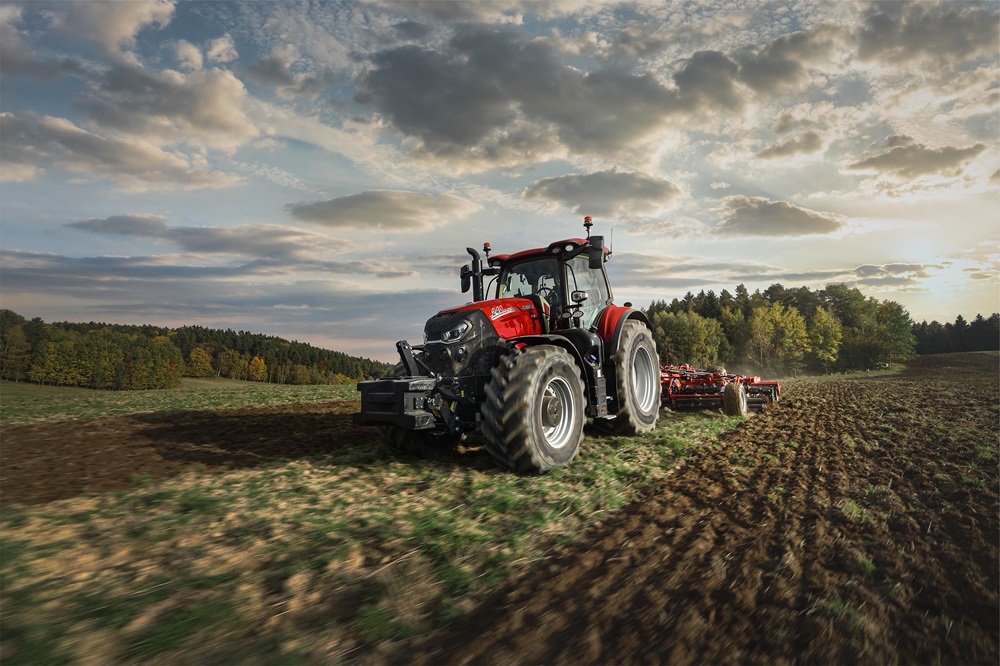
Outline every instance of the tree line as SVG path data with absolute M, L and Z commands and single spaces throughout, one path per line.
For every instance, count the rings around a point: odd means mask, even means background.
M 997 350 L 1000 345 L 1000 313 L 993 313 L 988 319 L 979 313 L 971 323 L 959 314 L 953 323 L 942 324 L 935 320 L 930 322 L 924 321 L 914 325 L 913 331 L 916 338 L 916 353 L 921 354 Z
M 1000 348 L 996 313 L 988 319 L 978 316 L 973 327 L 959 317 L 955 325 L 915 324 L 904 307 L 897 302 L 866 297 L 860 290 L 834 283 L 818 291 L 806 287 L 788 288 L 776 283 L 765 290 L 751 293 L 741 284 L 732 293 L 725 289 L 719 294 L 704 290 L 696 295 L 690 292 L 682 299 L 654 301 L 644 310 L 651 323 L 661 360 L 664 364 L 723 365 L 749 373 L 793 375 L 806 370 L 819 373 L 873 369 L 913 357 L 917 353 Z
M 224 330 L 193 326 L 169 329 L 148 325 L 141 326 L 98 323 L 46 323 L 40 318 L 29 319 L 4 308 L 0 313 L 0 377 L 14 381 L 27 380 L 39 383 L 121 390 L 177 387 L 181 376 L 202 377 L 223 377 L 242 380 L 289 384 L 350 384 L 358 380 L 385 375 L 389 367 L 383 363 L 276 337 L 242 331 Z

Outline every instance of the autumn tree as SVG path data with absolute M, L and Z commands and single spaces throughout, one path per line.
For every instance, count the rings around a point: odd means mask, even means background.
M 194 377 L 210 377 L 214 372 L 212 365 L 212 357 L 206 350 L 200 347 L 192 348 L 188 357 L 187 370 L 188 375 Z
M 251 381 L 261 382 L 267 378 L 267 367 L 263 360 L 255 355 L 248 365 L 248 379 Z

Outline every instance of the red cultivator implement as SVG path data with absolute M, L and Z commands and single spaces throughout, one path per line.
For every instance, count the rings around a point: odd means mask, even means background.
M 676 409 L 722 408 L 727 415 L 745 415 L 749 410 L 762 411 L 780 398 L 780 384 L 775 381 L 761 381 L 760 377 L 728 374 L 724 368 L 716 367 L 700 370 L 687 365 L 661 366 L 662 403 L 666 406 Z

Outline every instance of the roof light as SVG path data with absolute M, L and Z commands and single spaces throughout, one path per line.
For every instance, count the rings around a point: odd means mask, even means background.
M 570 244 L 567 244 L 564 248 L 565 251 L 568 252 L 572 251 L 574 249 L 574 245 Z

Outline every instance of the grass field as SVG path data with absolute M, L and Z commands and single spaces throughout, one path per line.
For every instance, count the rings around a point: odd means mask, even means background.
M 2 659 L 4 663 L 149 661 L 289 663 L 353 659 L 406 660 L 398 651 L 408 640 L 465 614 L 476 599 L 520 573 L 543 565 L 552 549 L 605 520 L 667 474 L 684 457 L 737 427 L 744 419 L 708 412 L 665 418 L 655 433 L 639 438 L 587 436 L 582 454 L 569 468 L 536 478 L 500 473 L 473 439 L 459 453 L 430 460 L 397 460 L 383 451 L 372 430 L 357 428 L 329 436 L 329 453 L 209 476 L 196 466 L 179 476 L 129 490 L 26 507 L 16 504 L 2 507 Z M 354 387 L 293 387 L 200 380 L 171 391 L 115 393 L 9 384 L 2 385 L 4 425 L 33 425 L 37 433 L 65 419 L 145 423 L 152 412 L 176 413 L 190 420 L 192 412 L 260 405 L 260 412 L 280 420 L 286 403 L 331 400 L 353 410 Z M 300 436 L 265 425 L 259 429 L 276 437 Z M 128 447 L 129 433 L 118 434 Z
M 658 429 L 644 437 L 607 437 L 589 425 L 581 453 L 570 467 L 536 478 L 497 470 L 474 435 L 457 451 L 425 460 L 395 458 L 349 416 L 357 408 L 353 387 L 285 387 L 227 382 L 194 382 L 174 391 L 116 394 L 3 384 L 0 441 L 0 663 L 232 663 L 567 662 L 953 662 L 996 663 L 998 354 L 921 358 L 902 372 L 791 381 L 784 400 L 761 417 L 729 418 L 717 412 L 662 413 Z M 10 501 L 18 485 L 65 486 L 57 501 Z M 123 476 L 121 486 L 88 485 L 105 467 Z M 138 462 L 163 474 L 137 480 Z
M 0 381 L 0 425 L 18 425 L 147 413 L 228 409 L 250 406 L 268 406 L 356 397 L 357 391 L 353 385 L 285 385 L 256 383 L 214 378 L 208 379 L 182 378 L 180 388 L 130 392 L 100 391 L 80 388 L 44 386 L 23 382 Z

